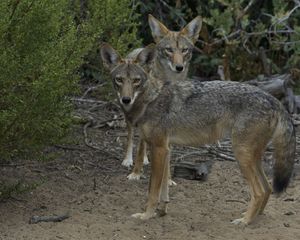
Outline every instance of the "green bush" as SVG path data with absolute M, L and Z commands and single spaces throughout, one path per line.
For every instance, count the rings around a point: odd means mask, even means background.
M 96 37 L 97 40 L 85 58 L 85 63 L 81 71 L 83 78 L 91 77 L 93 80 L 100 81 L 105 77 L 105 71 L 103 71 L 100 55 L 98 50 L 99 46 L 102 42 L 107 42 L 113 46 L 123 57 L 131 50 L 141 46 L 141 40 L 137 38 L 137 32 L 139 25 L 139 15 L 136 10 L 136 6 L 131 4 L 135 1 L 129 0 L 75 0 L 73 3 L 73 10 L 76 14 L 77 22 L 88 21 L 89 32 L 97 33 Z M 83 6 L 82 2 L 86 2 Z
M 118 48 L 127 49 L 129 41 L 135 43 L 134 39 L 135 31 L 135 22 L 130 25 L 129 18 L 131 11 L 128 1 L 96 1 L 92 0 L 88 1 L 87 17 L 78 16 L 77 7 L 80 1 L 60 0 L 24 0 L 20 1 L 2 0 L 0 4 L 0 104 L 0 159 L 6 159 L 20 154 L 37 152 L 45 146 L 59 141 L 69 128 L 71 120 L 72 105 L 68 97 L 76 92 L 79 77 L 78 70 L 84 60 L 84 56 L 99 44 L 102 39 L 112 42 Z M 122 34 L 117 27 L 122 20 L 127 24 Z

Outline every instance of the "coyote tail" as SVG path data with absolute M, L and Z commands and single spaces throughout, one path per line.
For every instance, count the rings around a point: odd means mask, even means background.
M 275 149 L 274 153 L 275 161 L 273 172 L 273 190 L 275 193 L 279 193 L 285 190 L 289 183 L 292 174 L 294 163 L 296 146 L 296 142 L 295 129 L 291 119 L 286 111 L 282 109 L 275 131 L 273 139 L 273 144 Z

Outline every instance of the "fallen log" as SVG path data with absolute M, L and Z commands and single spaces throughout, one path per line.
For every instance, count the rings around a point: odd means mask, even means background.
M 191 180 L 197 180 L 201 181 L 206 180 L 210 170 L 212 163 L 212 162 L 191 163 L 189 163 L 191 162 L 179 162 L 175 164 L 174 168 L 174 172 L 173 177 L 177 177 L 186 179 Z
M 291 74 L 284 74 L 280 75 L 273 75 L 269 77 L 260 76 L 256 79 L 251 80 L 243 82 L 245 83 L 256 86 L 267 92 L 275 97 L 281 101 L 289 113 L 299 113 L 300 106 L 300 102 L 296 98 L 293 92 L 293 87 L 295 84 L 291 76 Z
M 269 77 L 260 76 L 255 79 L 243 82 L 245 83 L 256 86 L 269 93 L 275 97 L 279 99 L 285 96 L 286 96 L 287 87 L 291 87 L 293 84 L 293 82 L 290 76 L 290 74 L 285 74 L 281 75 L 273 75 Z

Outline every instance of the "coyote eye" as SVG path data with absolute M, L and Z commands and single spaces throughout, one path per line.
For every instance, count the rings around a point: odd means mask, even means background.
M 140 84 L 141 80 L 142 79 L 138 77 L 133 79 L 133 83 L 136 85 Z
M 123 79 L 120 77 L 116 77 L 115 80 L 117 84 L 122 84 L 123 83 Z
M 187 48 L 183 48 L 182 51 L 182 53 L 187 53 L 189 49 Z
M 166 50 L 165 51 L 168 53 L 173 53 L 173 49 L 169 47 L 168 47 L 164 49 Z

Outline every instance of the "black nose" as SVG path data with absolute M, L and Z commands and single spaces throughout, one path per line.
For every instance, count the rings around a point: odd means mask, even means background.
M 183 70 L 183 66 L 181 65 L 176 65 L 176 67 L 175 67 L 177 72 L 182 72 Z
M 129 97 L 122 97 L 122 103 L 127 104 L 129 104 L 131 102 L 131 98 Z

